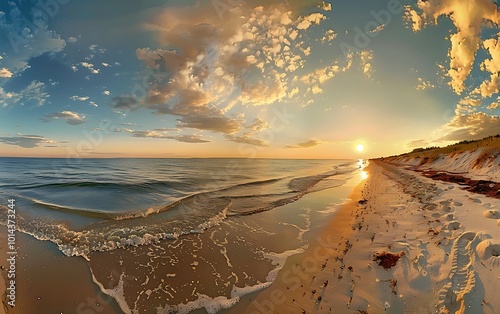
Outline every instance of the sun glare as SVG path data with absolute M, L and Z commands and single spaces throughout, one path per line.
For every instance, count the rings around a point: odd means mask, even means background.
M 358 144 L 356 148 L 356 149 L 358 152 L 362 152 L 364 150 L 364 146 L 362 144 Z

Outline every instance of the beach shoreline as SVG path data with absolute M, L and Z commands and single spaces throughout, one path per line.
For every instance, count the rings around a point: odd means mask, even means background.
M 344 187 L 348 200 L 341 205 L 332 205 L 333 190 L 328 189 L 309 194 L 299 201 L 259 214 L 239 218 L 240 222 L 261 227 L 274 220 L 284 222 L 283 217 L 295 216 L 314 218 L 316 223 L 304 229 L 297 229 L 293 221 L 282 226 L 287 234 L 271 234 L 267 230 L 258 242 L 264 243 L 281 238 L 268 248 L 270 252 L 290 252 L 276 268 L 276 279 L 266 288 L 242 295 L 231 307 L 213 303 L 212 307 L 198 308 L 192 313 L 220 312 L 225 313 L 439 313 L 494 313 L 500 306 L 494 294 L 500 286 L 500 276 L 490 276 L 500 269 L 500 200 L 470 192 L 458 184 L 432 179 L 404 167 L 373 160 L 361 173 L 362 180 L 354 178 Z M 142 246 L 127 250 L 117 250 L 110 253 L 93 253 L 89 262 L 80 257 L 66 257 L 50 242 L 37 240 L 27 234 L 17 233 L 20 258 L 18 262 L 18 300 L 15 309 L 7 309 L 7 313 L 59 308 L 62 312 L 79 312 L 119 313 L 124 310 L 102 289 L 117 291 L 123 275 L 128 302 L 133 295 L 129 293 L 134 286 L 132 272 L 139 263 L 148 264 L 149 250 L 163 251 L 153 259 L 165 255 L 169 247 L 175 248 L 184 243 L 204 243 L 204 251 L 221 252 L 218 263 L 258 267 L 240 254 L 247 249 L 233 242 L 231 229 L 236 225 L 223 223 L 209 232 L 182 238 L 178 241 L 152 246 Z M 261 256 L 259 278 L 243 280 L 246 275 L 232 274 L 241 289 L 247 289 L 267 278 L 269 270 L 268 257 Z M 182 280 L 167 264 L 154 271 L 170 273 L 165 282 L 172 286 L 176 280 Z M 203 264 L 185 263 L 183 271 L 195 272 Z M 65 291 L 45 289 L 47 281 L 54 282 Z M 164 312 L 188 309 L 188 303 L 179 307 L 165 307 Z M 189 250 L 181 260 L 199 260 Z M 126 258 L 131 254 L 142 257 L 142 262 L 132 259 L 129 266 Z M 0 240 L 6 244 L 6 227 L 2 226 Z M 3 262 L 5 268 L 6 245 L 0 245 Z M 95 284 L 96 278 L 106 284 L 101 289 Z M 77 294 L 69 286 L 80 287 Z M 295 249 L 299 237 L 301 250 Z M 150 284 L 151 277 L 140 285 Z M 59 272 L 66 276 L 54 278 Z M 297 238 L 287 238 L 288 234 Z M 321 214 L 325 210 L 330 214 Z
M 81 256 L 67 256 L 60 246 L 60 242 L 39 232 L 31 233 L 25 232 L 30 220 L 22 219 L 30 204 L 18 204 L 20 219 L 19 229 L 16 233 L 18 279 L 16 307 L 8 313 L 48 311 L 87 313 L 154 313 L 189 312 L 200 313 L 220 311 L 249 298 L 269 284 L 286 259 L 302 251 L 314 236 L 345 200 L 353 187 L 360 181 L 360 175 L 355 161 L 338 161 L 333 165 L 329 162 L 312 163 L 330 172 L 314 176 L 300 169 L 301 175 L 294 179 L 290 178 L 260 181 L 253 185 L 250 196 L 269 193 L 269 187 L 259 188 L 259 184 L 269 182 L 276 190 L 275 181 L 285 187 L 291 186 L 296 189 L 303 185 L 310 185 L 315 187 L 291 202 L 280 202 L 280 206 L 251 215 L 234 215 L 215 224 L 205 230 L 145 245 L 133 245 L 108 251 L 94 251 L 89 253 L 86 259 Z M 248 198 L 240 185 L 237 186 L 240 199 Z M 141 225 L 145 220 L 131 220 L 129 224 Z M 61 288 L 47 289 L 48 281 L 52 286 Z M 78 293 L 72 292 L 76 288 Z
M 500 277 L 490 275 L 499 270 L 500 258 L 496 250 L 500 245 L 500 217 L 496 216 L 500 204 L 498 200 L 464 190 L 459 185 L 430 179 L 415 172 L 379 161 L 371 161 L 367 169 L 368 179 L 355 188 L 351 196 L 352 200 L 341 209 L 321 235 L 303 254 L 290 257 L 271 286 L 261 292 L 243 313 L 448 313 L 494 313 L 500 306 L 494 292 L 500 287 Z M 376 257 L 389 252 L 398 259 L 386 269 L 377 263 L 387 267 Z

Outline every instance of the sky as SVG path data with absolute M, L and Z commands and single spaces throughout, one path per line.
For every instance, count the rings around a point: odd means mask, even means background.
M 477 139 L 500 133 L 500 96 L 499 92 L 500 48 L 499 34 L 500 10 L 492 0 L 433 0 L 421 1 L 375 0 L 301 1 L 213 0 L 207 1 L 133 0 L 18 0 L 0 2 L 0 156 L 81 158 L 134 157 L 174 158 L 197 157 L 276 158 L 321 158 L 328 159 L 380 157 L 403 153 L 418 147 L 442 146 L 463 140 Z

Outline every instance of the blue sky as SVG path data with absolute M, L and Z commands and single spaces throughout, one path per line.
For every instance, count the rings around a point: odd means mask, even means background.
M 500 71 L 499 14 L 496 4 L 485 0 L 447 1 L 289 1 L 143 1 L 24 0 L 1 2 L 0 10 L 0 156 L 79 157 L 260 157 L 289 158 L 361 158 L 397 154 L 422 146 L 441 145 L 500 133 L 498 75 Z M 362 153 L 356 150 L 358 143 L 364 145 Z

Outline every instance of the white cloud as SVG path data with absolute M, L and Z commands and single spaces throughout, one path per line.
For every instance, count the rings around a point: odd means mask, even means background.
M 89 99 L 89 97 L 87 96 L 81 96 L 73 95 L 75 96 L 71 96 L 70 99 L 74 101 L 85 101 Z
M 246 127 L 248 129 L 254 132 L 262 131 L 263 130 L 269 128 L 270 124 L 265 121 L 259 118 L 256 118 L 251 124 Z
M 17 101 L 16 99 L 18 99 L 19 95 L 15 93 L 11 92 L 6 92 L 1 86 L 0 89 L 0 105 L 1 103 L 2 107 L 6 107 L 11 103 L 13 99 Z
M 246 126 L 244 131 L 240 134 L 225 134 L 226 139 L 234 142 L 256 146 L 268 146 L 269 142 L 263 139 L 259 136 L 259 132 L 269 128 L 271 126 L 267 122 L 257 117 L 250 125 Z
M 226 137 L 226 139 L 236 143 L 246 144 L 254 146 L 258 146 L 262 147 L 267 146 L 270 144 L 268 142 L 258 138 L 253 137 L 250 135 L 246 134 L 240 135 L 236 135 L 228 134 L 224 136 Z
M 0 137 L 0 143 L 17 146 L 24 148 L 32 148 L 37 147 L 42 144 L 47 143 L 47 144 L 56 143 L 55 141 L 49 140 L 46 138 L 42 136 L 34 135 L 25 135 L 19 134 L 21 135 L 13 136 L 6 136 Z
M 86 62 L 81 62 L 80 65 L 86 68 L 93 74 L 98 74 L 100 70 L 95 68 L 94 69 L 94 64 Z
M 485 79 L 487 80 L 483 81 L 479 87 L 480 95 L 484 98 L 492 96 L 493 94 L 497 94 L 499 91 L 499 78 L 498 73 L 495 73 L 491 74 L 490 79 Z
M 482 102 L 481 100 L 473 97 L 467 96 L 459 101 L 459 104 L 464 105 L 475 107 L 480 105 Z
M 136 51 L 137 56 L 148 68 L 155 80 L 147 91 L 147 96 L 133 103 L 117 101 L 112 105 L 116 108 L 136 108 L 142 106 L 154 110 L 158 114 L 171 114 L 179 117 L 177 126 L 183 128 L 193 128 L 234 135 L 244 129 L 245 119 L 230 114 L 234 107 L 242 104 L 249 106 L 265 106 L 284 101 L 289 93 L 295 89 L 289 81 L 290 76 L 285 72 L 294 72 L 303 67 L 305 62 L 304 56 L 312 52 L 307 44 L 299 39 L 301 34 L 312 25 L 318 24 L 326 18 L 322 13 L 315 13 L 300 17 L 298 8 L 306 5 L 297 4 L 291 7 L 277 2 L 271 5 L 257 6 L 247 3 L 233 8 L 225 13 L 224 19 L 220 19 L 214 10 L 208 10 L 205 3 L 194 6 L 173 7 L 164 10 L 147 27 L 156 33 L 160 45 L 171 49 L 157 49 L 141 48 Z
M 4 34 L 10 45 L 4 44 L 2 49 L 4 52 L 2 63 L 3 67 L 8 68 L 13 76 L 29 68 L 29 61 L 33 58 L 40 56 L 47 53 L 56 53 L 62 51 L 66 45 L 66 41 L 61 39 L 60 35 L 55 32 L 48 29 L 48 25 L 41 19 L 36 19 L 37 25 L 25 22 L 36 20 L 32 15 L 34 11 L 27 15 L 21 12 L 15 3 L 10 1 L 7 12 L 0 14 L 0 31 Z M 8 21 L 4 16 L 9 15 Z
M 320 41 L 323 43 L 329 42 L 336 38 L 337 36 L 337 34 L 331 29 L 326 31 L 324 36 L 322 37 Z
M 418 84 L 416 88 L 416 89 L 420 91 L 428 89 L 432 89 L 436 87 L 436 86 L 429 81 L 422 79 L 424 78 L 419 77 L 418 80 Z
M 2 107 L 6 107 L 10 105 L 18 104 L 23 105 L 31 103 L 35 103 L 36 106 L 41 106 L 45 104 L 50 96 L 46 91 L 46 84 L 42 82 L 38 81 L 32 81 L 27 87 L 18 92 L 8 91 L 10 92 L 5 91 L 1 86 L 0 89 L 0 104 Z
M 176 134 L 169 134 L 164 131 L 156 131 L 149 130 L 145 131 L 131 131 L 133 137 L 146 138 L 172 139 L 180 142 L 189 143 L 206 143 L 211 141 L 203 139 L 200 135 L 194 134 L 187 135 L 187 134 L 182 135 Z
M 76 43 L 77 42 L 77 38 L 73 37 L 69 37 L 67 41 L 70 43 Z
M 332 4 L 327 2 L 323 2 L 320 4 L 320 8 L 326 11 L 331 11 L 332 9 Z
M 446 134 L 437 140 L 442 141 L 450 141 L 473 140 L 479 139 L 496 134 L 500 134 L 500 117 L 496 116 L 490 116 L 484 113 L 478 112 L 465 115 L 455 116 L 444 128 Z
M 59 112 L 47 115 L 43 118 L 43 121 L 47 122 L 51 119 L 61 119 L 65 121 L 67 123 L 71 125 L 77 125 L 81 124 L 85 122 L 85 115 L 70 111 L 61 111 L 63 112 Z
M 103 94 L 109 96 L 111 94 L 109 90 L 105 90 L 104 92 L 103 90 Z
M 492 110 L 495 109 L 500 108 L 500 95 L 496 100 L 491 103 L 487 108 Z
M 364 50 L 360 52 L 361 64 L 363 72 L 367 77 L 371 78 L 374 72 L 372 64 L 373 56 L 373 51 L 369 50 Z
M 313 13 L 309 15 L 304 17 L 303 17 L 297 26 L 297 29 L 301 30 L 305 30 L 309 28 L 311 25 L 316 24 L 316 25 L 322 23 L 320 22 L 326 19 L 326 17 L 324 14 L 320 13 Z
M 456 28 L 457 32 L 450 36 L 451 48 L 448 55 L 450 61 L 447 73 L 451 80 L 449 84 L 457 94 L 461 94 L 465 88 L 465 80 L 469 75 L 475 60 L 476 53 L 480 47 L 481 35 L 482 28 L 490 22 L 498 25 L 500 21 L 500 16 L 496 4 L 490 1 L 482 0 L 464 0 L 460 1 L 450 0 L 429 0 L 427 1 L 419 0 L 417 6 L 421 13 L 419 14 L 412 8 L 406 6 L 406 18 L 411 23 L 413 31 L 418 31 L 430 23 L 437 24 L 440 16 L 448 16 Z M 493 46 L 494 42 L 490 41 L 485 41 L 485 48 L 489 50 Z
M 369 32 L 373 34 L 376 33 L 377 33 L 385 29 L 386 25 L 385 24 L 381 24 L 379 25 L 375 28 L 369 31 Z
M 320 145 L 321 143 L 321 142 L 315 139 L 310 139 L 310 140 L 303 142 L 302 142 L 295 144 L 290 145 L 286 145 L 285 148 L 308 148 Z
M 304 84 L 309 85 L 321 85 L 332 78 L 338 73 L 340 69 L 338 65 L 335 62 L 335 64 L 321 68 L 317 69 L 316 70 L 312 72 L 302 76 L 300 79 Z
M 9 78 L 13 76 L 13 73 L 9 70 L 6 68 L 1 68 L 0 71 L 0 78 Z

